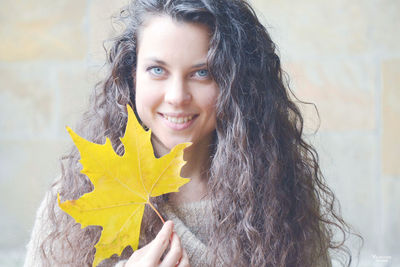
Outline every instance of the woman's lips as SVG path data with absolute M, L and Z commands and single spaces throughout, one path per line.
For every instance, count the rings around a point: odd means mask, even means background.
M 195 120 L 198 116 L 197 114 L 193 115 L 179 114 L 169 114 L 159 113 L 161 116 L 165 125 L 174 130 L 183 130 L 188 128 L 193 124 Z

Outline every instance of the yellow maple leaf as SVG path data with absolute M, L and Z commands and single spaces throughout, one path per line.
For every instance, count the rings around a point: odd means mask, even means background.
M 148 204 L 156 211 L 150 202 L 150 197 L 154 197 L 171 192 L 177 192 L 179 188 L 190 180 L 180 177 L 180 171 L 185 162 L 183 158 L 183 149 L 191 144 L 185 143 L 175 146 L 169 153 L 160 158 L 155 158 L 150 139 L 151 131 L 146 132 L 138 122 L 131 108 L 127 105 L 128 113 L 128 119 L 125 134 L 121 141 L 125 149 L 124 155 L 120 156 L 115 153 L 108 138 L 103 145 L 90 142 L 79 136 L 67 127 L 68 131 L 81 154 L 82 173 L 87 175 L 94 186 L 94 190 L 75 200 L 66 201 L 61 203 L 58 195 L 58 203 L 61 209 L 73 217 L 83 228 L 89 225 L 99 225 L 103 227 L 101 236 L 95 247 L 96 251 L 93 266 L 97 266 L 100 262 L 114 254 L 120 255 L 124 248 L 130 245 L 135 251 L 138 246 L 141 222 L 145 205 Z

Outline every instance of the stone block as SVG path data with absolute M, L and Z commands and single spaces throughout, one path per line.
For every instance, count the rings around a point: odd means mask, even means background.
M 344 220 L 354 227 L 357 232 L 361 234 L 364 239 L 365 243 L 362 251 L 365 256 L 369 257 L 374 251 L 377 255 L 380 241 L 379 230 L 380 214 L 378 202 L 379 196 L 376 176 L 379 166 L 377 160 L 377 152 L 378 148 L 376 138 L 373 133 L 319 133 L 312 141 L 316 147 L 319 153 L 321 162 L 321 169 L 326 178 L 328 184 L 335 194 L 340 204 Z M 358 239 L 352 238 L 348 244 L 352 249 L 354 257 L 356 256 L 358 243 Z
M 376 105 L 374 85 L 377 78 L 376 72 L 373 64 L 367 60 L 347 60 L 339 61 L 335 60 L 315 61 L 304 61 L 288 62 L 284 67 L 289 74 L 292 88 L 299 99 L 306 102 L 312 102 L 317 106 L 320 117 L 320 128 L 324 131 L 374 130 L 376 126 L 376 115 L 375 113 Z M 304 113 L 306 130 L 311 132 L 317 128 L 319 120 L 313 105 L 298 104 Z
M 400 18 L 399 14 L 400 10 L 400 1 L 396 0 L 370 0 L 368 6 L 370 26 L 369 34 L 371 39 L 370 46 L 381 54 L 388 56 L 393 55 L 399 55 L 400 51 L 400 36 L 399 32 L 400 26 Z
M 44 59 L 59 60 L 83 59 L 87 51 L 85 27 L 86 1 L 74 0 L 62 0 L 58 1 L 44 0 L 37 1 L 33 0 L 20 1 L 4 0 L 2 6 L 0 13 L 2 27 L 0 27 L 0 60 L 7 61 L 44 60 Z
M 383 237 L 383 247 L 381 248 L 380 255 L 385 257 L 388 263 L 393 264 L 387 266 L 400 266 L 400 253 L 399 249 L 400 229 L 400 176 L 382 176 L 382 196 L 383 218 L 383 227 L 380 232 Z
M 399 106 L 400 98 L 400 59 L 387 61 L 382 62 L 382 115 L 383 119 L 382 144 L 382 170 L 384 175 L 391 175 L 400 176 L 400 158 L 399 160 L 400 152 L 400 104 Z
M 108 42 L 104 43 L 104 41 L 109 40 L 113 36 L 115 36 L 118 31 L 121 30 L 121 27 L 114 18 L 118 16 L 121 8 L 127 4 L 128 0 L 119 0 L 115 1 L 109 0 L 99 0 L 95 1 L 91 1 L 89 7 L 89 57 L 92 62 L 100 65 L 104 63 L 106 58 L 106 53 L 103 47 L 103 42 L 106 47 L 110 47 Z
M 60 165 L 59 158 L 65 153 L 67 146 L 65 140 L 54 140 L 50 141 L 38 139 L 30 141 L 0 141 L 0 167 L 1 171 L 0 182 L 0 207 L 2 216 L 1 227 L 7 231 L 6 238 L 0 238 L 0 247 L 12 248 L 21 246 L 26 243 L 30 233 L 38 206 L 51 182 L 60 174 Z
M 278 2 L 258 0 L 253 0 L 254 6 L 264 22 L 270 30 L 274 40 L 276 40 L 284 58 L 296 59 L 324 56 L 335 54 L 348 55 L 360 54 L 368 51 L 369 38 L 368 34 L 369 26 L 368 7 L 366 1 L 361 0 L 351 1 L 340 0 L 336 1 L 320 1 L 316 0 L 298 1 L 283 0 Z
M 3 248 L 0 248 L 0 266 L 14 267 L 18 267 L 23 266 L 26 252 L 25 248 L 11 249 L 7 247 Z
M 60 103 L 60 116 L 57 127 L 57 131 L 61 136 L 65 136 L 69 139 L 65 126 L 68 126 L 74 129 L 77 123 L 81 119 L 83 113 L 87 110 L 90 93 L 93 91 L 94 83 L 91 83 L 87 71 L 84 66 L 72 66 L 67 71 L 59 71 L 57 77 L 57 81 L 59 85 Z
M 51 134 L 55 116 L 53 109 L 56 98 L 55 93 L 55 84 L 51 81 L 54 77 L 54 73 L 49 66 L 40 64 L 27 64 L 15 65 L 11 64 L 9 65 L 0 65 L 0 104 L 2 108 L 0 115 L 0 128 L 2 129 L 0 136 L 11 138 L 20 138 L 30 136 L 36 136 L 42 134 Z

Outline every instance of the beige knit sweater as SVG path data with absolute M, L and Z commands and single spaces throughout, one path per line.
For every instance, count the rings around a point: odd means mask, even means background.
M 207 249 L 206 245 L 208 241 L 208 231 L 206 218 L 210 218 L 211 212 L 209 201 L 203 199 L 203 201 L 181 204 L 177 206 L 171 206 L 167 204 L 161 207 L 161 209 L 167 220 L 172 220 L 174 223 L 174 231 L 180 236 L 182 244 L 188 254 L 190 263 L 192 267 L 205 267 L 210 266 L 207 255 Z M 52 198 L 48 194 L 40 206 L 38 210 L 34 227 L 32 233 L 31 239 L 27 246 L 27 253 L 24 267 L 40 267 L 45 266 L 39 256 L 39 246 L 46 234 L 51 231 L 52 227 L 47 221 L 47 213 L 46 208 L 49 202 Z M 114 266 L 115 267 L 123 267 L 127 261 L 116 258 L 111 258 L 103 261 L 100 265 L 102 267 Z M 318 259 L 314 266 L 322 267 L 331 266 L 329 256 Z M 50 264 L 50 266 L 61 266 L 58 264 Z M 217 266 L 224 266 L 220 262 Z M 57 212 L 62 212 L 59 208 Z M 72 266 L 67 264 L 65 266 Z
M 168 220 L 172 220 L 174 223 L 174 229 L 175 231 L 181 239 L 182 245 L 186 250 L 188 254 L 190 263 L 192 267 L 211 266 L 207 261 L 207 246 L 209 234 L 208 223 L 205 218 L 211 218 L 211 210 L 209 201 L 203 199 L 203 201 L 181 204 L 177 206 L 172 206 L 166 205 L 162 208 Z
M 187 203 L 174 207 L 166 205 L 161 208 L 167 220 L 172 220 L 174 223 L 174 231 L 180 236 L 183 247 L 186 249 L 192 267 L 209 266 L 206 261 L 207 257 L 205 256 L 207 239 L 207 225 L 203 218 L 210 218 L 209 202 L 204 200 L 199 202 Z M 40 250 L 40 245 L 47 234 L 51 232 L 53 226 L 48 223 L 47 216 L 48 218 L 47 210 L 48 202 L 55 199 L 48 193 L 38 209 L 34 226 L 32 231 L 31 238 L 27 246 L 27 252 L 24 267 L 41 267 L 45 265 L 39 256 Z M 104 267 L 109 266 L 122 267 L 127 260 L 109 259 L 102 262 L 100 266 Z M 56 212 L 62 212 L 59 208 Z M 51 266 L 57 266 L 51 263 L 50 263 Z M 67 264 L 64 266 L 72 266 Z

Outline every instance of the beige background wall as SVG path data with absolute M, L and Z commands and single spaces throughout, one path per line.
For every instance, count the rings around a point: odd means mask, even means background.
M 341 0 L 329 1 L 315 0 L 293 1 L 252 0 L 254 6 L 279 47 L 284 69 L 290 74 L 292 87 L 302 100 L 314 102 L 319 108 L 321 123 L 318 135 L 308 137 L 317 147 L 320 153 L 322 167 L 328 181 L 340 200 L 344 217 L 364 236 L 365 244 L 359 259 L 359 266 L 400 266 L 400 163 L 398 158 L 400 153 L 400 78 L 400 0 Z M 71 143 L 65 130 L 64 125 L 74 126 L 86 104 L 88 93 L 99 78 L 104 55 L 101 45 L 112 29 L 109 17 L 126 1 L 98 0 L 0 0 L 0 215 L 0 266 L 20 266 L 37 207 L 46 189 L 59 171 L 59 159 Z M 317 125 L 316 113 L 309 106 L 303 106 L 307 119 L 307 132 L 311 133 Z

